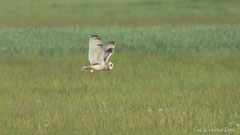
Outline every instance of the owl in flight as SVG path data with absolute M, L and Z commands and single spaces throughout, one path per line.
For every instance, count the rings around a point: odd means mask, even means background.
M 112 70 L 114 65 L 113 64 L 112 62 L 108 62 L 108 61 L 110 57 L 113 53 L 115 48 L 115 44 L 114 41 L 112 41 L 108 43 L 104 46 L 100 39 L 97 35 L 91 35 L 90 39 L 89 40 L 89 53 L 88 55 L 91 66 L 83 66 L 81 70 L 86 70 L 90 69 L 90 72 L 93 72 L 95 70 Z

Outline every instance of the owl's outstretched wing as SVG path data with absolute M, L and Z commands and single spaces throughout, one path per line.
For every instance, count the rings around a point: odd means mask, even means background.
M 91 35 L 90 39 L 89 40 L 89 61 L 91 65 L 93 65 L 100 64 L 104 62 L 104 48 L 102 43 L 100 39 L 97 35 Z
M 113 53 L 115 48 L 115 43 L 116 42 L 112 41 L 110 42 L 104 46 L 104 61 L 107 62 L 110 57 Z

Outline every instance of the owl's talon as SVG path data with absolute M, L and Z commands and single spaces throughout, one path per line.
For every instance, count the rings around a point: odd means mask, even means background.
M 92 69 L 91 68 L 90 73 L 93 73 L 94 70 Z

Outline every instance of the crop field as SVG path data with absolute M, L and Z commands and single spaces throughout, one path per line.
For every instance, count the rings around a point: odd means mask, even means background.
M 124 0 L 109 1 L 105 0 L 94 0 L 90 1 L 84 0 L 43 0 L 39 1 L 31 0 L 0 0 L 0 113 L 0 135 L 167 135 L 240 134 L 240 109 L 239 105 L 240 93 L 240 0 L 134 0 L 130 1 Z M 115 64 L 112 71 L 96 71 L 92 74 L 88 71 L 81 71 L 82 66 L 88 66 L 88 41 L 91 34 L 97 34 L 105 44 L 110 41 L 116 41 L 116 50 L 109 60 Z

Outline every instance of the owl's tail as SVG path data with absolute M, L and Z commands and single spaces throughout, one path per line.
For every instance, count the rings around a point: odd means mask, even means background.
M 84 66 L 80 69 L 83 71 L 90 69 L 92 69 L 92 67 L 90 66 Z

